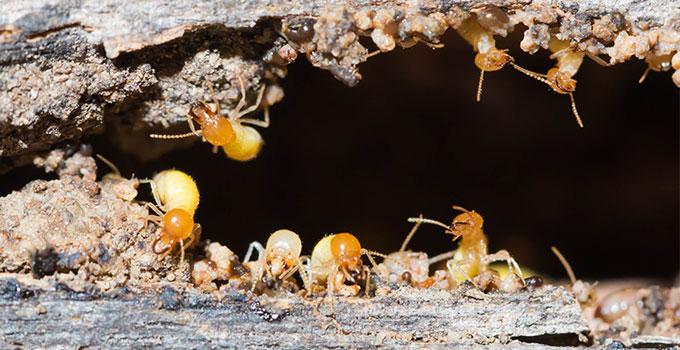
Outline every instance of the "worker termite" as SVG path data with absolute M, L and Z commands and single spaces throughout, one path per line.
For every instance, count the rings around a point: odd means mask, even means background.
M 480 214 L 454 205 L 452 209 L 463 212 L 453 219 L 451 225 L 447 225 L 435 220 L 418 217 L 408 218 L 409 222 L 419 222 L 436 225 L 445 228 L 445 232 L 454 235 L 453 240 L 461 238 L 460 246 L 446 264 L 452 283 L 457 284 L 468 281 L 480 287 L 473 279 L 489 270 L 489 264 L 496 261 L 505 261 L 508 265 L 508 269 L 513 272 L 506 278 L 512 279 L 501 283 L 508 285 L 502 288 L 508 291 L 515 290 L 523 287 L 522 272 L 520 267 L 507 251 L 501 250 L 492 254 L 488 254 L 488 239 L 482 228 L 484 220 Z
M 243 264 L 247 265 L 254 250 L 258 252 L 258 259 L 255 264 L 254 272 L 251 292 L 255 289 L 258 283 L 265 277 L 271 280 L 276 284 L 287 280 L 298 270 L 304 282 L 306 279 L 305 270 L 302 268 L 305 258 L 300 256 L 302 248 L 302 244 L 298 235 L 292 231 L 284 229 L 273 232 L 268 239 L 265 248 L 258 242 L 252 242 L 244 258 Z
M 398 251 L 389 254 L 384 258 L 382 263 L 377 266 L 376 271 L 382 278 L 389 282 L 400 282 L 418 288 L 428 288 L 446 279 L 446 274 L 438 273 L 441 271 L 436 271 L 434 276 L 429 276 L 429 266 L 452 257 L 454 252 L 448 252 L 429 259 L 426 253 L 407 250 L 408 244 L 422 223 L 422 221 L 416 221 L 407 235 Z
M 476 96 L 477 103 L 481 100 L 482 89 L 485 72 L 491 72 L 501 70 L 505 65 L 509 64 L 515 68 L 521 70 L 522 68 L 516 65 L 512 56 L 507 53 L 507 50 L 500 50 L 496 48 L 493 33 L 488 29 L 491 27 L 502 27 L 507 25 L 509 21 L 508 16 L 502 11 L 496 7 L 492 6 L 488 6 L 475 10 L 475 14 L 464 20 L 456 30 L 469 44 L 473 46 L 473 50 L 477 53 L 474 59 L 474 63 L 480 70 L 480 76 Z
M 632 288 L 625 288 L 613 292 L 604 297 L 598 304 L 595 315 L 608 323 L 614 322 L 628 313 L 631 308 L 637 307 L 637 303 L 639 303 L 642 297 L 640 294 L 640 290 Z
M 308 292 L 312 292 L 313 284 L 326 287 L 328 295 L 339 294 L 345 296 L 354 296 L 358 294 L 361 288 L 358 284 L 363 280 L 365 293 L 368 297 L 370 285 L 370 269 L 362 263 L 361 256 L 366 255 L 373 267 L 377 265 L 372 255 L 384 257 L 382 254 L 364 249 L 357 238 L 349 233 L 340 233 L 327 236 L 320 240 L 314 248 L 309 262 L 305 287 Z
M 549 48 L 552 53 L 550 57 L 557 60 L 556 66 L 552 68 L 545 74 L 538 73 L 519 67 L 515 67 L 521 72 L 550 86 L 556 92 L 560 94 L 566 94 L 570 96 L 572 111 L 577 123 L 582 128 L 584 126 L 576 107 L 575 99 L 573 94 L 576 88 L 577 81 L 573 77 L 578 71 L 586 54 L 583 52 L 578 52 L 571 49 L 569 41 L 558 39 L 552 35 L 549 44 Z M 595 56 L 589 56 L 599 62 L 600 59 Z
M 97 158 L 111 168 L 112 172 L 105 174 L 102 179 L 102 186 L 110 186 L 114 194 L 119 198 L 126 201 L 131 201 L 135 199 L 138 193 L 137 190 L 139 184 L 139 180 L 134 177 L 134 174 L 131 179 L 124 178 L 116 165 L 112 162 L 100 154 L 96 154 Z
M 194 222 L 194 215 L 199 203 L 199 193 L 195 181 L 187 174 L 178 170 L 165 170 L 155 175 L 151 180 L 141 180 L 140 182 L 150 184 L 155 203 L 145 204 L 158 215 L 148 215 L 147 220 L 155 223 L 160 226 L 160 230 L 152 244 L 152 251 L 156 254 L 162 254 L 170 252 L 179 243 L 181 250 L 181 262 L 184 262 L 184 249 L 194 243 L 200 234 L 200 225 Z
M 263 139 L 257 130 L 247 124 L 266 128 L 270 125 L 268 105 L 264 109 L 264 120 L 245 118 L 243 116 L 252 112 L 259 108 L 265 89 L 263 85 L 254 104 L 244 109 L 246 105 L 246 91 L 242 80 L 239 76 L 241 98 L 235 108 L 227 113 L 227 118 L 221 114 L 220 105 L 210 84 L 208 86 L 213 97 L 213 103 L 197 102 L 191 107 L 186 119 L 191 131 L 183 134 L 151 134 L 150 137 L 160 139 L 177 139 L 195 136 L 201 137 L 213 146 L 213 152 L 217 151 L 218 147 L 222 147 L 228 157 L 238 161 L 248 161 L 254 159 L 259 153 L 263 144 Z M 196 130 L 194 122 L 199 125 L 200 129 Z

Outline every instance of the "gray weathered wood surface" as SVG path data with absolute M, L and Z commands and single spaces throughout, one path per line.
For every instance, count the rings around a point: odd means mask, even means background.
M 419 348 L 442 349 L 454 346 L 473 347 L 487 344 L 494 349 L 525 349 L 544 348 L 550 344 L 578 344 L 578 333 L 587 333 L 587 328 L 581 319 L 580 309 L 570 293 L 562 287 L 547 286 L 532 292 L 483 294 L 473 289 L 464 289 L 452 292 L 427 290 L 399 289 L 387 295 L 371 298 L 303 299 L 292 295 L 275 298 L 262 297 L 251 299 L 238 292 L 223 292 L 220 302 L 213 296 L 192 292 L 179 292 L 169 287 L 162 287 L 157 294 L 110 293 L 104 296 L 72 291 L 58 285 L 50 291 L 35 291 L 7 278 L 0 283 L 0 345 L 30 348 L 215 348 L 274 348 L 283 349 L 360 348 Z

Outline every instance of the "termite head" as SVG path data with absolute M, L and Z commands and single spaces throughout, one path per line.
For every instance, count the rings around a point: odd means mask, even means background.
M 497 71 L 503 68 L 507 64 L 513 61 L 513 58 L 504 50 L 499 50 L 495 48 L 491 48 L 490 50 L 485 53 L 478 53 L 475 57 L 474 61 L 476 66 L 483 71 Z
M 184 240 L 190 237 L 194 230 L 195 226 L 193 216 L 184 209 L 176 208 L 168 211 L 164 214 L 161 223 L 161 231 L 152 245 L 153 252 L 157 254 L 161 254 L 173 248 L 176 243 Z M 162 247 L 157 246 L 159 242 L 163 243 Z
M 562 94 L 567 94 L 575 92 L 577 81 L 573 79 L 570 75 L 566 73 L 561 71 L 557 68 L 552 68 L 546 73 L 546 78 L 549 84 L 555 92 Z
M 338 265 L 346 268 L 351 271 L 358 271 L 361 267 L 362 263 L 361 262 L 362 249 L 359 240 L 353 235 L 349 233 L 341 233 L 333 236 L 330 244 L 333 257 Z
M 452 222 L 449 232 L 455 236 L 453 237 L 467 236 L 476 231 L 482 228 L 483 224 L 483 219 L 481 215 L 473 211 L 469 211 L 459 206 L 453 206 L 453 209 L 464 212 L 455 217 Z
M 654 55 L 647 56 L 645 60 L 651 70 L 656 71 L 667 71 L 671 69 L 672 65 L 671 61 L 672 59 L 672 55 L 669 54 L 665 55 L 660 56 Z
M 202 136 L 211 144 L 217 146 L 223 146 L 233 141 L 235 137 L 235 132 L 229 120 L 218 114 L 217 107 L 203 102 L 197 102 L 192 105 L 189 112 L 190 116 L 201 126 Z
M 278 276 L 293 267 L 297 262 L 301 252 L 302 244 L 298 235 L 293 231 L 282 229 L 283 230 L 278 230 L 271 234 L 266 244 L 266 259 L 274 276 Z

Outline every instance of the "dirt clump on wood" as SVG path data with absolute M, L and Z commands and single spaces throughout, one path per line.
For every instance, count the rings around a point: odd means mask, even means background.
M 94 283 L 101 291 L 123 286 L 147 286 L 165 280 L 189 282 L 188 263 L 179 266 L 172 256 L 161 257 L 151 253 L 150 244 L 158 228 L 150 222 L 145 228 L 145 218 L 149 215 L 147 209 L 139 203 L 131 200 L 137 196 L 138 179 L 126 179 L 110 174 L 97 182 L 96 175 L 97 166 L 86 147 L 72 154 L 64 150 L 53 151 L 44 157 L 36 158 L 35 163 L 50 172 L 55 172 L 60 178 L 53 180 L 38 180 L 30 182 L 22 189 L 0 198 L 0 260 L 0 272 L 31 273 L 37 278 L 51 276 L 70 284 L 76 289 L 79 284 Z

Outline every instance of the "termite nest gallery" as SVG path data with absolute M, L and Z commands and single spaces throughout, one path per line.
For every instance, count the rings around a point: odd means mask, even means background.
M 155 172 L 127 177 L 101 154 L 97 156 L 113 171 L 97 181 L 93 150 L 86 146 L 53 150 L 34 159 L 34 164 L 60 176 L 55 180 L 37 180 L 0 200 L 0 272 L 18 275 L 31 273 L 34 279 L 50 279 L 81 291 L 91 284 L 104 291 L 125 287 L 152 290 L 172 286 L 214 295 L 219 299 L 234 291 L 254 300 L 251 310 L 264 318 L 279 320 L 281 316 L 268 314 L 258 301 L 260 297 L 295 296 L 308 303 L 345 298 L 369 300 L 403 290 L 472 290 L 481 295 L 493 293 L 527 293 L 544 287 L 544 279 L 516 261 L 508 250 L 489 252 L 489 239 L 499 232 L 485 232 L 483 213 L 453 201 L 451 219 L 440 221 L 420 214 L 403 220 L 413 225 L 397 251 L 381 251 L 363 243 L 361 232 L 328 231 L 318 242 L 303 242 L 297 233 L 285 227 L 274 227 L 257 238 L 243 255 L 231 250 L 227 234 L 222 243 L 201 240 L 200 207 L 201 191 L 215 191 L 193 180 L 190 169 L 159 169 Z M 505 67 L 517 70 L 517 79 L 532 78 L 569 99 L 571 111 L 579 127 L 585 127 L 576 103 L 577 74 L 585 58 L 607 67 L 637 56 L 649 65 L 638 82 L 643 83 L 648 74 L 673 70 L 671 80 L 680 87 L 680 37 L 663 29 L 640 31 L 618 14 L 607 14 L 591 21 L 563 9 L 531 6 L 423 7 L 389 5 L 358 8 L 329 8 L 316 15 L 292 16 L 270 22 L 267 34 L 276 37 L 261 62 L 243 64 L 244 69 L 194 80 L 189 84 L 211 99 L 196 99 L 169 114 L 151 107 L 146 122 L 171 127 L 170 120 L 186 122 L 187 129 L 177 134 L 162 129 L 136 131 L 148 141 L 168 145 L 186 138 L 198 138 L 209 144 L 215 154 L 221 149 L 229 159 L 241 162 L 256 161 L 266 143 L 258 128 L 267 128 L 277 112 L 272 107 L 284 97 L 276 81 L 287 76 L 286 66 L 303 54 L 312 65 L 330 71 L 337 79 L 352 87 L 361 80 L 357 65 L 379 55 L 421 43 L 435 49 L 443 47 L 440 38 L 451 27 L 471 46 L 470 66 L 479 70 L 478 86 L 469 89 L 481 103 L 484 80 Z M 628 339 L 641 334 L 676 337 L 680 326 L 680 289 L 647 287 L 599 291 L 596 285 L 577 279 L 565 257 L 554 248 L 570 279 L 569 288 L 582 308 L 594 337 Z M 520 49 L 531 54 L 547 49 L 555 65 L 544 73 L 524 67 L 521 56 L 495 42 L 521 25 L 526 27 Z M 434 228 L 437 234 L 451 235 L 449 251 L 435 256 L 407 249 L 417 231 Z M 83 215 L 85 208 L 97 208 L 93 215 Z M 155 112 L 173 117 L 149 118 Z M 199 60 L 212 53 L 196 53 Z M 229 233 L 229 222 L 225 219 L 224 230 Z M 52 227 L 65 227 L 52 234 Z

